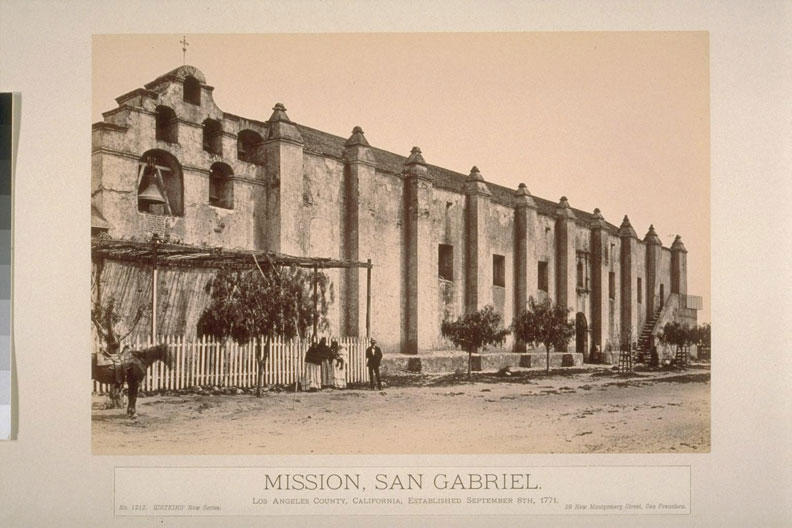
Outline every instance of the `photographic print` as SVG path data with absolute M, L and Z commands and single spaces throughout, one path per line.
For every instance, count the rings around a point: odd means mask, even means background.
M 268 454 L 699 453 L 710 451 L 710 258 L 709 41 L 707 32 L 516 33 L 177 35 L 94 35 L 92 48 L 91 253 L 91 426 L 93 454 Z

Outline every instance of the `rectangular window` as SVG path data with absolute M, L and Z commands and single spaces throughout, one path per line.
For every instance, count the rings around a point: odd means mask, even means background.
M 615 299 L 615 272 L 609 272 L 609 298 L 611 299 Z
M 438 274 L 439 278 L 450 281 L 453 281 L 453 245 L 441 244 L 440 243 L 438 251 Z
M 589 288 L 589 270 L 588 253 L 583 251 L 578 251 L 576 254 L 576 285 L 578 292 L 588 292 Z
M 541 291 L 548 292 L 548 265 L 547 261 L 538 261 L 538 289 Z
M 493 285 L 496 286 L 505 287 L 505 256 L 493 254 Z
M 642 280 L 639 276 L 637 279 L 637 301 L 638 303 L 642 303 Z

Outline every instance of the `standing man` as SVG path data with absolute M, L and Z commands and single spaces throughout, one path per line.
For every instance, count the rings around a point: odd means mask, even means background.
M 376 375 L 377 390 L 382 390 L 379 368 L 382 357 L 381 349 L 376 344 L 376 340 L 372 337 L 370 340 L 370 345 L 366 350 L 366 357 L 371 390 L 374 390 L 374 379 Z

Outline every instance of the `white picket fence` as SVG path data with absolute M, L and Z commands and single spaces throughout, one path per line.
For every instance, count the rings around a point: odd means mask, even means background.
M 173 368 L 169 368 L 159 361 L 150 366 L 141 387 L 142 391 L 177 390 L 198 387 L 231 387 L 248 388 L 255 387 L 257 382 L 256 356 L 263 339 L 254 340 L 245 345 L 239 345 L 231 341 L 225 343 L 206 338 L 188 342 L 178 336 L 170 336 L 159 339 L 158 343 L 166 344 L 174 358 Z M 311 340 L 284 340 L 277 338 L 270 343 L 270 352 L 264 368 L 264 385 L 291 385 L 304 379 L 305 369 L 304 357 Z M 367 343 L 365 338 L 340 338 L 339 343 L 345 350 L 347 359 L 345 373 L 347 383 L 368 382 L 368 374 L 365 362 L 365 351 Z M 93 392 L 104 393 L 109 392 L 109 385 L 93 381 Z M 137 341 L 129 344 L 133 349 L 137 350 L 152 346 L 152 342 Z

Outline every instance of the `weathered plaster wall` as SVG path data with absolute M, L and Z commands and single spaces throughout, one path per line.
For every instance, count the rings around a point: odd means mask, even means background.
M 535 226 L 533 239 L 532 240 L 536 259 L 532 266 L 530 263 L 528 267 L 529 273 L 529 279 L 528 284 L 529 296 L 533 295 L 536 300 L 541 301 L 547 296 L 555 303 L 558 297 L 555 288 L 556 283 L 555 276 L 556 265 L 555 260 L 555 248 L 554 244 L 555 236 L 555 218 L 542 214 L 538 214 Z M 538 261 L 547 262 L 548 284 L 548 290 L 546 293 L 538 290 Z M 529 243 L 529 249 L 533 245 Z
M 437 279 L 438 261 L 438 232 L 433 224 L 432 209 L 434 202 L 435 187 L 432 181 L 418 181 L 419 207 L 417 267 L 417 274 L 419 286 L 419 299 L 417 316 L 419 328 L 418 333 L 418 351 L 436 349 L 441 339 L 440 328 L 437 322 L 439 289 L 439 283 Z
M 452 344 L 444 339 L 440 333 L 440 327 L 443 321 L 456 319 L 465 313 L 465 267 L 464 263 L 465 255 L 465 198 L 464 194 L 456 193 L 443 189 L 435 188 L 431 215 L 433 231 L 436 235 L 436 242 L 438 257 L 440 244 L 453 246 L 453 280 L 444 280 L 439 277 L 439 267 L 434 274 L 438 284 L 438 309 L 436 317 L 437 341 L 439 348 L 453 348 Z
M 590 226 L 581 222 L 574 222 L 574 247 L 571 253 L 567 270 L 570 287 L 570 299 L 575 299 L 575 303 L 570 303 L 570 316 L 577 321 L 577 313 L 581 313 L 585 316 L 586 331 L 583 335 L 583 343 L 577 343 L 577 332 L 570 342 L 568 350 L 582 352 L 587 361 L 592 346 L 593 326 L 594 319 L 592 310 L 594 281 L 592 240 Z M 578 286 L 578 276 L 577 269 L 578 257 L 580 257 L 583 264 L 582 285 Z
M 680 281 L 679 289 L 679 293 L 683 294 L 687 294 L 687 253 L 680 253 L 679 258 L 680 265 L 679 266 L 680 271 L 679 274 L 679 283 Z
M 401 323 L 404 306 L 403 283 L 403 250 L 402 227 L 404 211 L 403 204 L 403 182 L 399 176 L 377 171 L 373 179 L 364 179 L 359 182 L 360 188 L 360 242 L 359 257 L 362 262 L 371 259 L 373 265 L 372 274 L 372 297 L 371 312 L 372 335 L 377 338 L 379 344 L 384 352 L 399 352 L 401 343 Z M 365 271 L 360 271 L 361 321 L 365 325 Z
M 610 350 L 618 350 L 620 339 L 620 319 L 621 303 L 619 291 L 621 269 L 620 254 L 621 239 L 615 234 L 609 233 L 604 237 L 608 249 L 607 258 L 603 258 L 603 321 L 603 352 Z M 610 296 L 609 287 L 609 275 L 612 271 L 614 275 L 614 286 L 615 291 L 613 297 Z
M 665 247 L 661 249 L 657 270 L 657 279 L 656 292 L 657 306 L 659 307 L 661 303 L 665 303 L 671 291 L 671 250 Z M 662 284 L 663 296 L 662 300 L 660 295 L 661 291 L 661 286 Z
M 575 223 L 575 234 L 574 251 L 569 263 L 569 272 L 571 283 L 575 288 L 575 296 L 569 298 L 575 298 L 577 302 L 569 307 L 575 312 L 581 312 L 585 314 L 589 325 L 591 324 L 591 309 L 592 268 L 591 231 L 589 226 L 578 223 Z M 577 252 L 583 253 L 586 257 L 587 263 L 584 269 L 583 288 L 577 288 Z
M 293 217 L 281 219 L 283 223 L 292 222 L 296 224 L 294 245 L 296 250 L 292 254 L 340 259 L 344 259 L 344 212 L 347 205 L 344 190 L 344 168 L 343 163 L 335 159 L 303 153 L 303 172 L 301 176 L 298 208 Z M 333 285 L 334 299 L 328 310 L 329 330 L 332 335 L 340 335 L 342 321 L 340 293 L 343 287 L 343 273 L 338 270 L 325 270 Z
M 632 256 L 633 278 L 633 308 L 631 317 L 632 323 L 632 342 L 637 342 L 646 317 L 646 291 L 647 287 L 646 260 L 646 248 L 642 241 L 637 240 L 633 242 Z M 640 302 L 637 301 L 639 297 L 637 284 L 640 277 L 641 281 L 641 285 Z
M 343 190 L 344 166 L 340 161 L 305 153 L 303 161 L 301 204 L 299 215 L 291 220 L 297 223 L 297 245 L 301 255 L 342 258 L 342 233 L 344 218 L 344 211 L 347 205 Z
M 301 223 L 303 203 L 303 180 L 304 174 L 303 165 L 305 158 L 302 146 L 291 142 L 273 140 L 265 143 L 266 163 L 269 187 L 268 192 L 268 207 L 267 216 L 268 222 L 267 249 L 293 255 L 302 255 L 300 244 L 302 242 Z
M 479 269 L 479 275 L 482 279 L 485 293 L 482 305 L 491 304 L 502 316 L 503 325 L 508 328 L 514 317 L 514 209 L 489 201 L 484 218 L 486 229 L 486 235 L 484 243 L 486 257 Z M 504 256 L 505 278 L 505 286 L 496 286 L 494 282 L 494 255 Z M 509 335 L 503 346 L 504 350 L 512 350 L 513 338 Z

